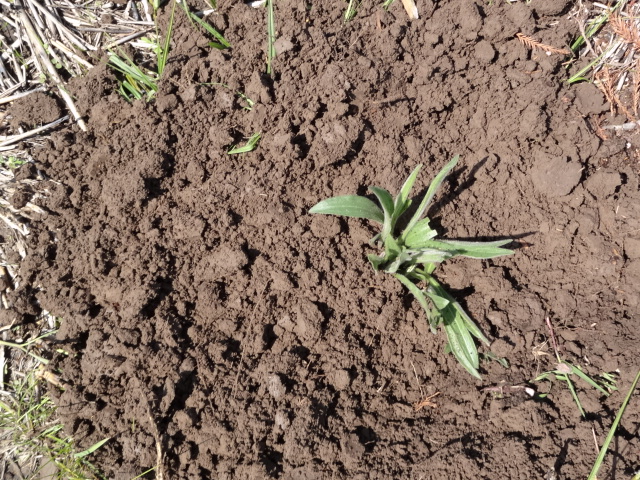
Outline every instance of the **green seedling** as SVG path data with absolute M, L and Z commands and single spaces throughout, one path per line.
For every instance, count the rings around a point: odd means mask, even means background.
M 566 383 L 569 390 L 583 418 L 586 418 L 586 413 L 582 405 L 578 396 L 572 379 L 574 375 L 601 393 L 605 396 L 609 396 L 611 391 L 617 390 L 615 377 L 607 373 L 602 374 L 600 384 L 586 374 L 578 367 L 564 360 L 560 356 L 555 334 L 549 317 L 546 317 L 545 321 L 557 361 L 556 369 L 551 371 L 545 372 L 535 378 L 534 382 L 545 380 L 555 379 Z M 541 394 L 540 397 L 544 398 L 547 394 Z
M 144 99 L 150 100 L 154 97 L 158 90 L 158 77 L 155 73 L 137 66 L 132 59 L 123 53 L 117 54 L 114 52 L 109 52 L 109 66 L 114 70 L 123 76 L 119 81 L 119 93 L 128 101 Z
M 577 54 L 579 49 L 585 44 L 586 40 L 594 36 L 609 20 L 610 16 L 624 4 L 628 0 L 618 0 L 618 2 L 610 8 L 606 9 L 601 14 L 589 21 L 588 21 L 583 33 L 571 44 L 570 48 L 573 53 Z
M 34 369 L 18 380 L 5 384 L 0 397 L 0 442 L 4 445 L 2 453 L 17 463 L 24 472 L 31 470 L 32 475 L 27 478 L 42 478 L 38 472 L 47 464 L 51 464 L 57 472 L 53 478 L 73 480 L 85 480 L 89 478 L 104 478 L 96 467 L 88 460 L 89 456 L 105 444 L 109 439 L 102 439 L 83 451 L 79 451 L 72 438 L 64 434 L 63 425 L 56 418 L 56 406 L 48 395 L 43 395 Z
M 573 54 L 577 55 L 581 47 L 585 44 L 587 40 L 591 38 L 607 23 L 614 12 L 622 7 L 626 0 L 618 0 L 615 5 L 605 10 L 598 16 L 588 22 L 581 35 L 571 44 L 570 48 Z M 571 84 L 586 81 L 591 81 L 585 75 L 603 62 L 614 51 L 620 46 L 613 42 L 599 55 L 587 65 L 567 80 L 567 84 Z
M 8 156 L 0 155 L 0 167 L 5 168 L 10 170 L 14 170 L 28 162 L 27 160 L 12 155 Z
M 596 480 L 598 472 L 606 455 L 607 451 L 628 404 L 640 380 L 640 372 L 639 370 L 619 410 L 600 450 L 591 472 L 587 480 Z M 634 475 L 632 480 L 636 480 L 640 479 L 640 471 Z
M 272 64 L 277 54 L 275 47 L 276 35 L 275 20 L 274 9 L 273 4 L 274 0 L 266 0 L 267 16 L 267 63 L 266 72 L 269 76 L 273 74 Z
M 194 13 L 190 11 L 186 1 L 182 1 L 181 4 L 184 11 L 191 23 L 195 24 L 203 29 L 215 38 L 217 41 L 210 42 L 209 46 L 216 49 L 223 50 L 231 47 L 231 45 L 218 30 L 215 29 L 211 24 L 204 20 Z M 215 9 L 217 7 L 211 7 Z
M 148 101 L 152 99 L 158 91 L 158 82 L 167 65 L 170 44 L 173 28 L 175 12 L 175 1 L 174 1 L 168 26 L 167 35 L 161 43 L 146 39 L 155 53 L 157 61 L 156 72 L 136 65 L 134 61 L 122 52 L 118 53 L 109 50 L 109 65 L 112 69 L 121 74 L 123 78 L 119 79 L 119 92 L 127 101 L 138 100 L 145 98 Z M 156 33 L 159 38 L 158 31 Z
M 385 1 L 382 6 L 385 10 L 389 10 L 387 9 L 393 4 L 395 0 L 385 0 Z
M 328 214 L 367 219 L 382 224 L 382 231 L 371 240 L 385 248 L 382 255 L 367 255 L 375 271 L 383 271 L 393 275 L 408 289 L 424 309 L 432 331 L 437 332 L 437 327 L 442 326 L 446 333 L 450 350 L 463 367 L 476 378 L 481 378 L 477 370 L 479 366 L 479 357 L 474 337 L 489 346 L 488 340 L 457 301 L 445 290 L 432 274 L 438 264 L 450 258 L 461 256 L 479 259 L 488 259 L 511 254 L 511 250 L 502 247 L 513 240 L 509 239 L 487 242 L 477 242 L 437 239 L 437 232 L 429 226 L 429 218 L 421 218 L 444 179 L 457 164 L 459 157 L 455 156 L 435 177 L 416 211 L 401 232 L 396 233 L 397 222 L 411 205 L 410 193 L 422 165 L 418 165 L 405 182 L 395 199 L 383 188 L 372 186 L 368 189 L 376 196 L 382 208 L 366 197 L 350 195 L 330 198 L 320 202 L 309 211 L 313 214 Z
M 583 418 L 586 418 L 586 413 L 577 394 L 573 380 L 574 376 L 580 379 L 592 387 L 605 396 L 609 396 L 611 390 L 616 390 L 615 381 L 612 376 L 604 377 L 600 384 L 591 377 L 586 374 L 577 366 L 563 360 L 559 359 L 559 362 L 554 370 L 542 373 L 534 379 L 534 382 L 555 379 L 566 383 L 569 390 Z M 544 393 L 541 397 L 547 396 Z
M 346 23 L 350 21 L 355 17 L 360 6 L 362 2 L 358 0 L 349 0 L 344 16 L 344 22 Z
M 234 154 L 247 153 L 253 151 L 257 146 L 260 140 L 261 136 L 261 132 L 256 132 L 250 137 L 245 145 L 238 147 L 234 145 L 227 153 L 230 154 Z

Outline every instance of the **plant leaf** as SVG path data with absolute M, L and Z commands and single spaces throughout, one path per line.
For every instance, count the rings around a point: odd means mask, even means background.
M 443 322 L 444 326 L 453 354 L 465 369 L 476 378 L 482 379 L 477 370 L 479 365 L 479 361 L 476 347 L 473 339 L 461 320 L 455 308 L 450 305 L 442 312 L 444 321 Z
M 450 300 L 437 294 L 432 288 L 426 289 L 426 294 L 430 299 L 438 310 L 442 310 L 446 308 L 450 304 Z
M 401 274 L 395 273 L 394 275 L 412 294 L 418 301 L 427 314 L 429 316 L 430 310 L 424 292 L 408 278 Z
M 477 338 L 488 346 L 490 345 L 490 341 L 486 338 L 482 332 L 476 324 L 457 301 L 453 300 L 452 303 L 462 318 L 468 331 L 475 337 Z
M 444 251 L 436 249 L 423 248 L 413 252 L 414 263 L 426 264 L 427 263 L 440 263 L 452 256 L 449 252 Z
M 402 234 L 402 240 L 404 241 L 415 225 L 420 219 L 427 209 L 431 201 L 445 178 L 455 166 L 459 160 L 459 156 L 457 154 L 436 176 L 429 186 L 428 190 L 414 215 L 409 222 Z
M 513 254 L 513 250 L 503 248 L 499 248 L 512 242 L 512 239 L 501 240 L 488 242 L 476 242 L 452 240 L 441 240 L 437 241 L 437 245 L 432 245 L 437 248 L 439 247 L 445 249 L 445 245 L 451 246 L 452 250 L 457 252 L 455 256 L 462 256 L 479 259 L 488 259 Z
M 369 190 L 374 193 L 381 205 L 384 213 L 384 218 L 383 229 L 381 235 L 382 239 L 386 246 L 387 238 L 393 234 L 393 226 L 394 202 L 390 193 L 386 190 L 382 188 L 370 185 Z
M 74 456 L 76 458 L 82 458 L 87 456 L 99 449 L 99 448 L 111 439 L 111 437 L 109 437 L 99 441 L 85 450 L 81 452 L 75 453 Z
M 430 290 L 434 291 L 439 297 L 447 299 L 457 312 L 466 329 L 472 335 L 477 338 L 488 346 L 490 345 L 490 341 L 486 338 L 477 325 L 473 321 L 459 303 L 447 292 L 445 288 L 440 285 L 435 278 L 431 277 L 430 280 Z
M 247 153 L 253 151 L 257 146 L 260 140 L 261 136 L 261 132 L 256 132 L 248 139 L 246 144 L 242 146 L 235 146 L 230 149 L 226 154 L 234 154 Z
M 394 217 L 394 224 L 400 216 L 404 213 L 411 203 L 409 199 L 409 195 L 416 180 L 419 172 L 422 167 L 422 164 L 418 164 L 412 172 L 403 185 L 400 191 L 395 200 Z
M 354 195 L 349 195 L 345 196 L 339 196 L 326 199 L 313 206 L 308 212 L 312 214 L 326 214 L 368 219 L 383 224 L 384 222 L 384 213 L 374 202 L 365 197 Z
M 581 369 L 574 365 L 564 362 L 572 368 L 572 373 L 576 375 L 584 381 L 607 397 L 610 395 L 607 391 L 590 377 L 584 373 Z
M 424 243 L 437 235 L 437 232 L 430 227 L 430 218 L 424 218 L 417 222 L 413 229 L 411 231 L 406 237 L 404 243 L 407 246 L 411 248 L 419 248 L 428 246 Z

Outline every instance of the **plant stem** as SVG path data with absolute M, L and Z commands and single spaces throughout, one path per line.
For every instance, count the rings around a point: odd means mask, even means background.
M 598 455 L 592 470 L 587 480 L 595 480 L 598 472 L 604 459 L 610 443 L 620 422 L 624 412 L 637 385 L 640 380 L 640 370 L 639 370 L 620 408 Z

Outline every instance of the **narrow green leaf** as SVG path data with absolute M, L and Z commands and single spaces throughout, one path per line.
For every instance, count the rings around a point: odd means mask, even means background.
M 260 140 L 261 136 L 261 132 L 256 132 L 250 137 L 245 145 L 239 147 L 233 146 L 226 154 L 234 154 L 247 153 L 253 151 L 257 146 Z
M 87 456 L 94 452 L 111 439 L 111 437 L 109 437 L 99 441 L 87 449 L 81 452 L 76 453 L 75 452 L 74 457 L 78 458 L 82 458 Z
M 482 379 L 477 370 L 479 363 L 477 352 L 471 336 L 466 329 L 460 328 L 460 324 L 456 320 L 455 308 L 453 311 L 453 320 L 450 313 L 451 307 L 447 307 L 447 314 L 443 314 L 444 320 L 443 324 L 451 347 L 451 350 L 458 361 L 470 374 L 479 379 Z
M 364 218 L 384 224 L 384 213 L 374 202 L 365 197 L 354 195 L 348 195 L 329 198 L 322 201 L 317 204 L 310 209 L 308 213 L 315 214 L 327 214 L 344 216 L 356 218 Z
M 404 241 L 415 225 L 420 219 L 427 209 L 431 201 L 445 178 L 455 166 L 459 160 L 459 156 L 457 154 L 436 176 L 429 186 L 428 190 L 414 215 L 409 222 L 406 228 L 402 234 L 402 240 Z
M 210 45 L 218 49 L 223 49 L 230 48 L 231 44 L 225 39 L 223 35 L 219 32 L 210 24 L 193 13 L 189 11 L 189 17 L 210 34 L 215 38 L 216 38 L 217 42 L 211 42 Z
M 624 413 L 640 379 L 640 370 L 639 370 L 621 406 L 603 443 L 597 458 L 587 480 L 595 480 L 599 470 L 606 455 L 609 446 L 613 438 Z
M 428 315 L 430 311 L 425 295 L 421 289 L 417 286 L 409 279 L 405 276 L 397 273 L 393 275 L 412 293 L 412 294 L 418 301 Z
M 381 237 L 386 246 L 387 237 L 392 236 L 393 224 L 394 203 L 391 194 L 386 190 L 382 188 L 370 185 L 369 190 L 374 193 L 381 205 L 384 213 L 384 218 L 383 229 L 381 233 Z
M 425 293 L 428 296 L 435 306 L 440 311 L 444 309 L 450 304 L 450 300 L 437 294 L 432 288 L 428 288 Z
M 479 328 L 462 307 L 446 290 L 434 277 L 430 277 L 430 290 L 432 289 L 439 296 L 448 300 L 457 312 L 465 327 L 469 332 L 472 335 L 477 338 L 488 346 L 490 342 L 484 335 Z
M 404 183 L 400 191 L 395 200 L 394 217 L 395 215 L 394 222 L 406 211 L 410 204 L 409 196 L 415 182 L 418 174 L 423 164 L 418 164 Z
M 412 251 L 415 263 L 425 264 L 428 263 L 440 263 L 447 259 L 451 257 L 451 254 L 448 252 L 435 249 L 424 248 L 416 251 Z
M 453 300 L 452 303 L 462 318 L 468 331 L 475 337 L 477 338 L 488 346 L 490 345 L 490 342 L 482 332 L 476 324 L 457 301 Z
M 576 375 L 591 386 L 606 396 L 611 395 L 607 391 L 590 377 L 584 373 L 581 369 L 574 365 L 564 362 L 572 368 L 572 373 Z
M 453 249 L 457 251 L 456 255 L 479 259 L 486 259 L 513 254 L 514 253 L 511 249 L 499 248 L 505 245 L 511 243 L 513 239 L 507 239 L 503 240 L 486 242 L 476 242 L 452 240 L 438 240 L 439 244 L 449 245 Z M 444 245 L 438 245 L 442 247 Z

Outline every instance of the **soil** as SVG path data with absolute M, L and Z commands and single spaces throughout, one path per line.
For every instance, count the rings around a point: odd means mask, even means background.
M 56 400 L 66 425 L 82 447 L 111 436 L 95 457 L 110 479 L 130 479 L 160 462 L 165 478 L 278 479 L 406 479 L 586 478 L 596 456 L 592 427 L 601 443 L 638 367 L 640 295 L 640 188 L 632 138 L 598 139 L 588 119 L 609 109 L 594 86 L 566 87 L 565 57 L 528 50 L 514 35 L 520 32 L 562 49 L 575 34 L 568 0 L 521 3 L 425 0 L 419 4 L 421 19 L 410 23 L 399 1 L 387 13 L 366 1 L 351 24 L 342 23 L 343 2 L 276 4 L 279 53 L 273 78 L 265 77 L 265 11 L 231 1 L 212 20 L 234 47 L 219 52 L 180 15 L 176 20 L 172 54 L 156 102 L 126 104 L 114 91 L 114 79 L 103 65 L 70 86 L 89 127 L 87 134 L 71 127 L 57 133 L 37 155 L 39 169 L 48 175 L 46 207 L 49 214 L 32 226 L 30 253 L 21 269 L 24 287 L 12 299 L 41 306 L 65 319 L 56 339 L 69 354 L 54 359 L 67 385 Z M 489 359 L 481 364 L 483 381 L 474 380 L 445 350 L 443 334 L 432 335 L 420 307 L 393 278 L 373 273 L 366 259 L 375 230 L 367 221 L 308 215 L 310 206 L 331 195 L 365 193 L 369 184 L 396 191 L 416 164 L 424 163 L 420 188 L 456 153 L 463 158 L 428 212 L 442 235 L 449 238 L 516 238 L 514 255 L 489 261 L 447 261 L 436 273 L 493 341 L 490 352 L 509 361 L 508 369 Z M 578 394 L 588 415 L 582 419 L 567 387 L 560 382 L 530 383 L 549 397 L 536 400 L 517 390 L 497 395 L 481 390 L 485 387 L 522 385 L 554 366 L 545 317 L 553 323 L 563 357 L 591 374 L 618 371 L 621 391 L 606 398 L 578 381 Z M 622 479 L 640 464 L 640 408 L 634 397 L 603 471 Z M 260 147 L 247 155 L 226 155 L 228 147 L 262 131 Z M 417 409 L 413 406 L 435 392 L 434 406 Z M 256 102 L 248 111 L 238 91 Z

